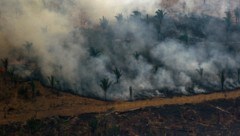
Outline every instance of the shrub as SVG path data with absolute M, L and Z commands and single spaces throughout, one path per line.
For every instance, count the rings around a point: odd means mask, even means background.
M 95 57 L 97 57 L 101 55 L 101 51 L 97 49 L 93 48 L 95 47 L 90 47 L 89 52 L 90 56 Z
M 28 92 L 28 91 L 27 87 L 23 86 L 21 86 L 18 90 L 18 96 L 19 96 L 25 99 L 29 99 Z
M 120 134 L 120 130 L 119 126 L 113 125 L 115 126 L 113 126 L 109 128 L 108 128 L 107 132 L 107 136 L 119 136 Z
M 89 122 L 89 126 L 91 129 L 92 134 L 96 134 L 95 133 L 98 127 L 98 120 L 95 118 L 93 119 Z
M 26 125 L 29 130 L 31 133 L 32 134 L 38 131 L 42 126 L 43 125 L 41 121 L 34 118 L 32 118 L 28 120 Z
M 5 72 L 9 70 L 8 69 L 9 63 L 8 58 L 4 58 L 2 59 L 1 60 L 1 61 L 3 65 Z

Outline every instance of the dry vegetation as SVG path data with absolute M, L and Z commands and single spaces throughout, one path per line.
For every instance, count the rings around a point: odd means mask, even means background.
M 206 102 L 198 104 L 173 105 L 169 105 L 158 107 L 152 107 L 130 111 L 124 112 L 120 112 L 108 110 L 107 112 L 90 114 L 91 113 L 72 116 L 59 116 L 49 117 L 42 119 L 38 119 L 32 118 L 24 123 L 14 123 L 0 126 L 0 135 L 64 135 L 81 135 L 85 136 L 92 135 L 108 136 L 127 135 L 131 136 L 136 135 L 146 136 L 159 135 L 205 135 L 219 135 L 223 136 L 230 135 L 238 135 L 240 131 L 240 106 L 239 108 L 240 100 L 239 98 L 232 100 L 219 100 L 210 102 Z
M 56 90 L 42 86 L 39 82 L 24 82 L 15 84 L 16 83 L 1 79 L 0 96 L 1 96 L 0 107 L 0 124 L 3 124 L 0 128 L 0 135 L 18 134 L 29 135 L 44 135 L 51 132 L 52 135 L 70 135 L 74 134 L 87 135 L 148 135 L 171 134 L 187 134 L 191 135 L 204 133 L 209 134 L 214 134 L 217 132 L 221 135 L 232 133 L 237 135 L 239 123 L 238 117 L 240 112 L 238 104 L 239 102 L 240 91 L 238 90 L 222 93 L 223 92 L 208 94 L 204 94 L 192 96 L 187 96 L 168 98 L 159 98 L 130 102 L 106 102 L 82 97 L 67 93 L 56 93 Z M 35 87 L 35 93 L 32 93 L 32 84 L 34 83 Z M 208 101 L 216 101 L 214 102 L 206 102 Z

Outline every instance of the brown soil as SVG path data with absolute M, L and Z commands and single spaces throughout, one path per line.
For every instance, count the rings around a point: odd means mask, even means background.
M 89 98 L 85 98 L 67 93 L 60 93 L 60 96 L 57 96 L 52 89 L 42 86 L 39 82 L 35 82 L 36 87 L 40 94 L 40 95 L 33 98 L 21 98 L 18 93 L 18 90 L 23 86 L 30 88 L 29 83 L 22 83 L 18 85 L 14 85 L 11 83 L 5 83 L 1 80 L 0 87 L 0 124 L 7 124 L 17 122 L 24 122 L 32 118 L 41 119 L 48 117 L 57 116 L 76 116 L 81 114 L 90 113 L 100 113 L 114 111 L 120 112 L 129 111 L 142 108 L 151 107 L 158 107 L 166 105 L 174 105 L 193 104 L 222 99 L 234 99 L 240 97 L 240 90 L 237 90 L 225 93 L 221 92 L 209 94 L 203 94 L 192 96 L 187 96 L 168 98 L 156 98 L 148 100 L 142 100 L 131 102 L 106 102 Z

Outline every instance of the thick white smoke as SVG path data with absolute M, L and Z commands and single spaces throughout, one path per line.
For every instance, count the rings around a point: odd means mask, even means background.
M 147 21 L 142 21 L 152 15 L 154 15 L 157 9 L 164 9 L 168 12 L 167 15 L 175 14 L 180 16 L 193 13 L 198 14 L 207 14 L 221 19 L 225 16 L 225 12 L 228 8 L 226 1 L 215 0 L 206 2 L 194 0 L 181 0 L 169 1 L 153 0 L 149 1 L 143 0 L 126 0 L 122 1 L 116 0 L 35 0 L 0 0 L 0 57 L 8 57 L 12 61 L 13 65 L 18 61 L 23 64 L 31 62 L 35 65 L 16 72 L 25 76 L 32 76 L 35 70 L 38 69 L 37 74 L 43 80 L 47 83 L 47 77 L 53 75 L 58 81 L 58 88 L 77 91 L 78 94 L 103 97 L 103 93 L 99 85 L 102 78 L 107 77 L 112 81 L 115 82 L 115 76 L 112 71 L 116 67 L 122 71 L 122 76 L 119 83 L 112 83 L 109 95 L 109 99 L 128 99 L 130 86 L 136 91 L 135 94 L 153 96 L 162 95 L 164 90 L 169 90 L 181 93 L 188 94 L 189 87 L 196 92 L 204 92 L 207 88 L 219 89 L 219 72 L 223 69 L 235 70 L 239 67 L 238 56 L 228 52 L 222 41 L 226 36 L 223 27 L 216 26 L 214 21 L 209 20 L 204 30 L 207 34 L 211 31 L 217 32 L 205 38 L 205 42 L 200 42 L 191 46 L 181 43 L 175 39 L 167 39 L 162 42 L 157 41 L 157 31 L 153 25 L 148 25 Z M 166 27 L 161 29 L 162 32 L 176 29 L 174 23 L 173 19 L 166 17 L 162 24 Z M 235 81 L 235 76 L 226 79 L 228 89 L 239 86 Z M 104 16 L 108 21 L 108 28 L 104 31 L 99 25 L 99 19 Z M 100 51 L 100 55 L 93 57 L 89 54 L 89 47 Z M 115 22 L 115 16 L 120 13 L 123 15 L 123 23 Z M 199 67 L 204 69 L 204 82 L 196 71 Z M 140 19 L 134 18 L 132 11 L 141 11 Z M 240 38 L 237 34 L 231 37 L 234 40 Z M 23 58 L 27 56 L 28 60 Z M 32 43 L 32 46 L 27 46 Z

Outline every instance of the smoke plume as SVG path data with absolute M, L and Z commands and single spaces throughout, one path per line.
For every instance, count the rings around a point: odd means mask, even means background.
M 62 90 L 69 90 L 81 95 L 103 98 L 105 94 L 100 85 L 103 79 L 108 79 L 113 84 L 107 89 L 108 99 L 114 100 L 121 99 L 125 100 L 129 98 L 129 87 L 133 88 L 135 98 L 165 96 L 172 94 L 183 94 L 188 95 L 194 93 L 202 93 L 214 90 L 221 90 L 221 85 L 224 75 L 224 89 L 233 89 L 239 87 L 239 63 L 240 57 L 238 53 L 239 49 L 239 40 L 238 22 L 233 15 L 227 18 L 226 11 L 230 11 L 234 14 L 232 9 L 238 8 L 237 0 L 233 2 L 233 6 L 225 0 L 204 1 L 194 0 L 174 0 L 170 1 L 162 0 L 153 0 L 149 1 L 143 0 L 126 0 L 122 1 L 116 0 L 41 0 L 0 0 L 0 58 L 9 57 L 11 64 L 10 66 L 16 69 L 15 73 L 25 78 L 33 78 L 39 80 L 48 85 L 48 77 L 52 76 L 56 80 L 55 88 Z M 159 9 L 164 12 L 162 19 L 157 18 L 155 12 Z M 228 27 L 227 19 L 231 22 Z M 117 71 L 121 77 L 117 78 Z

